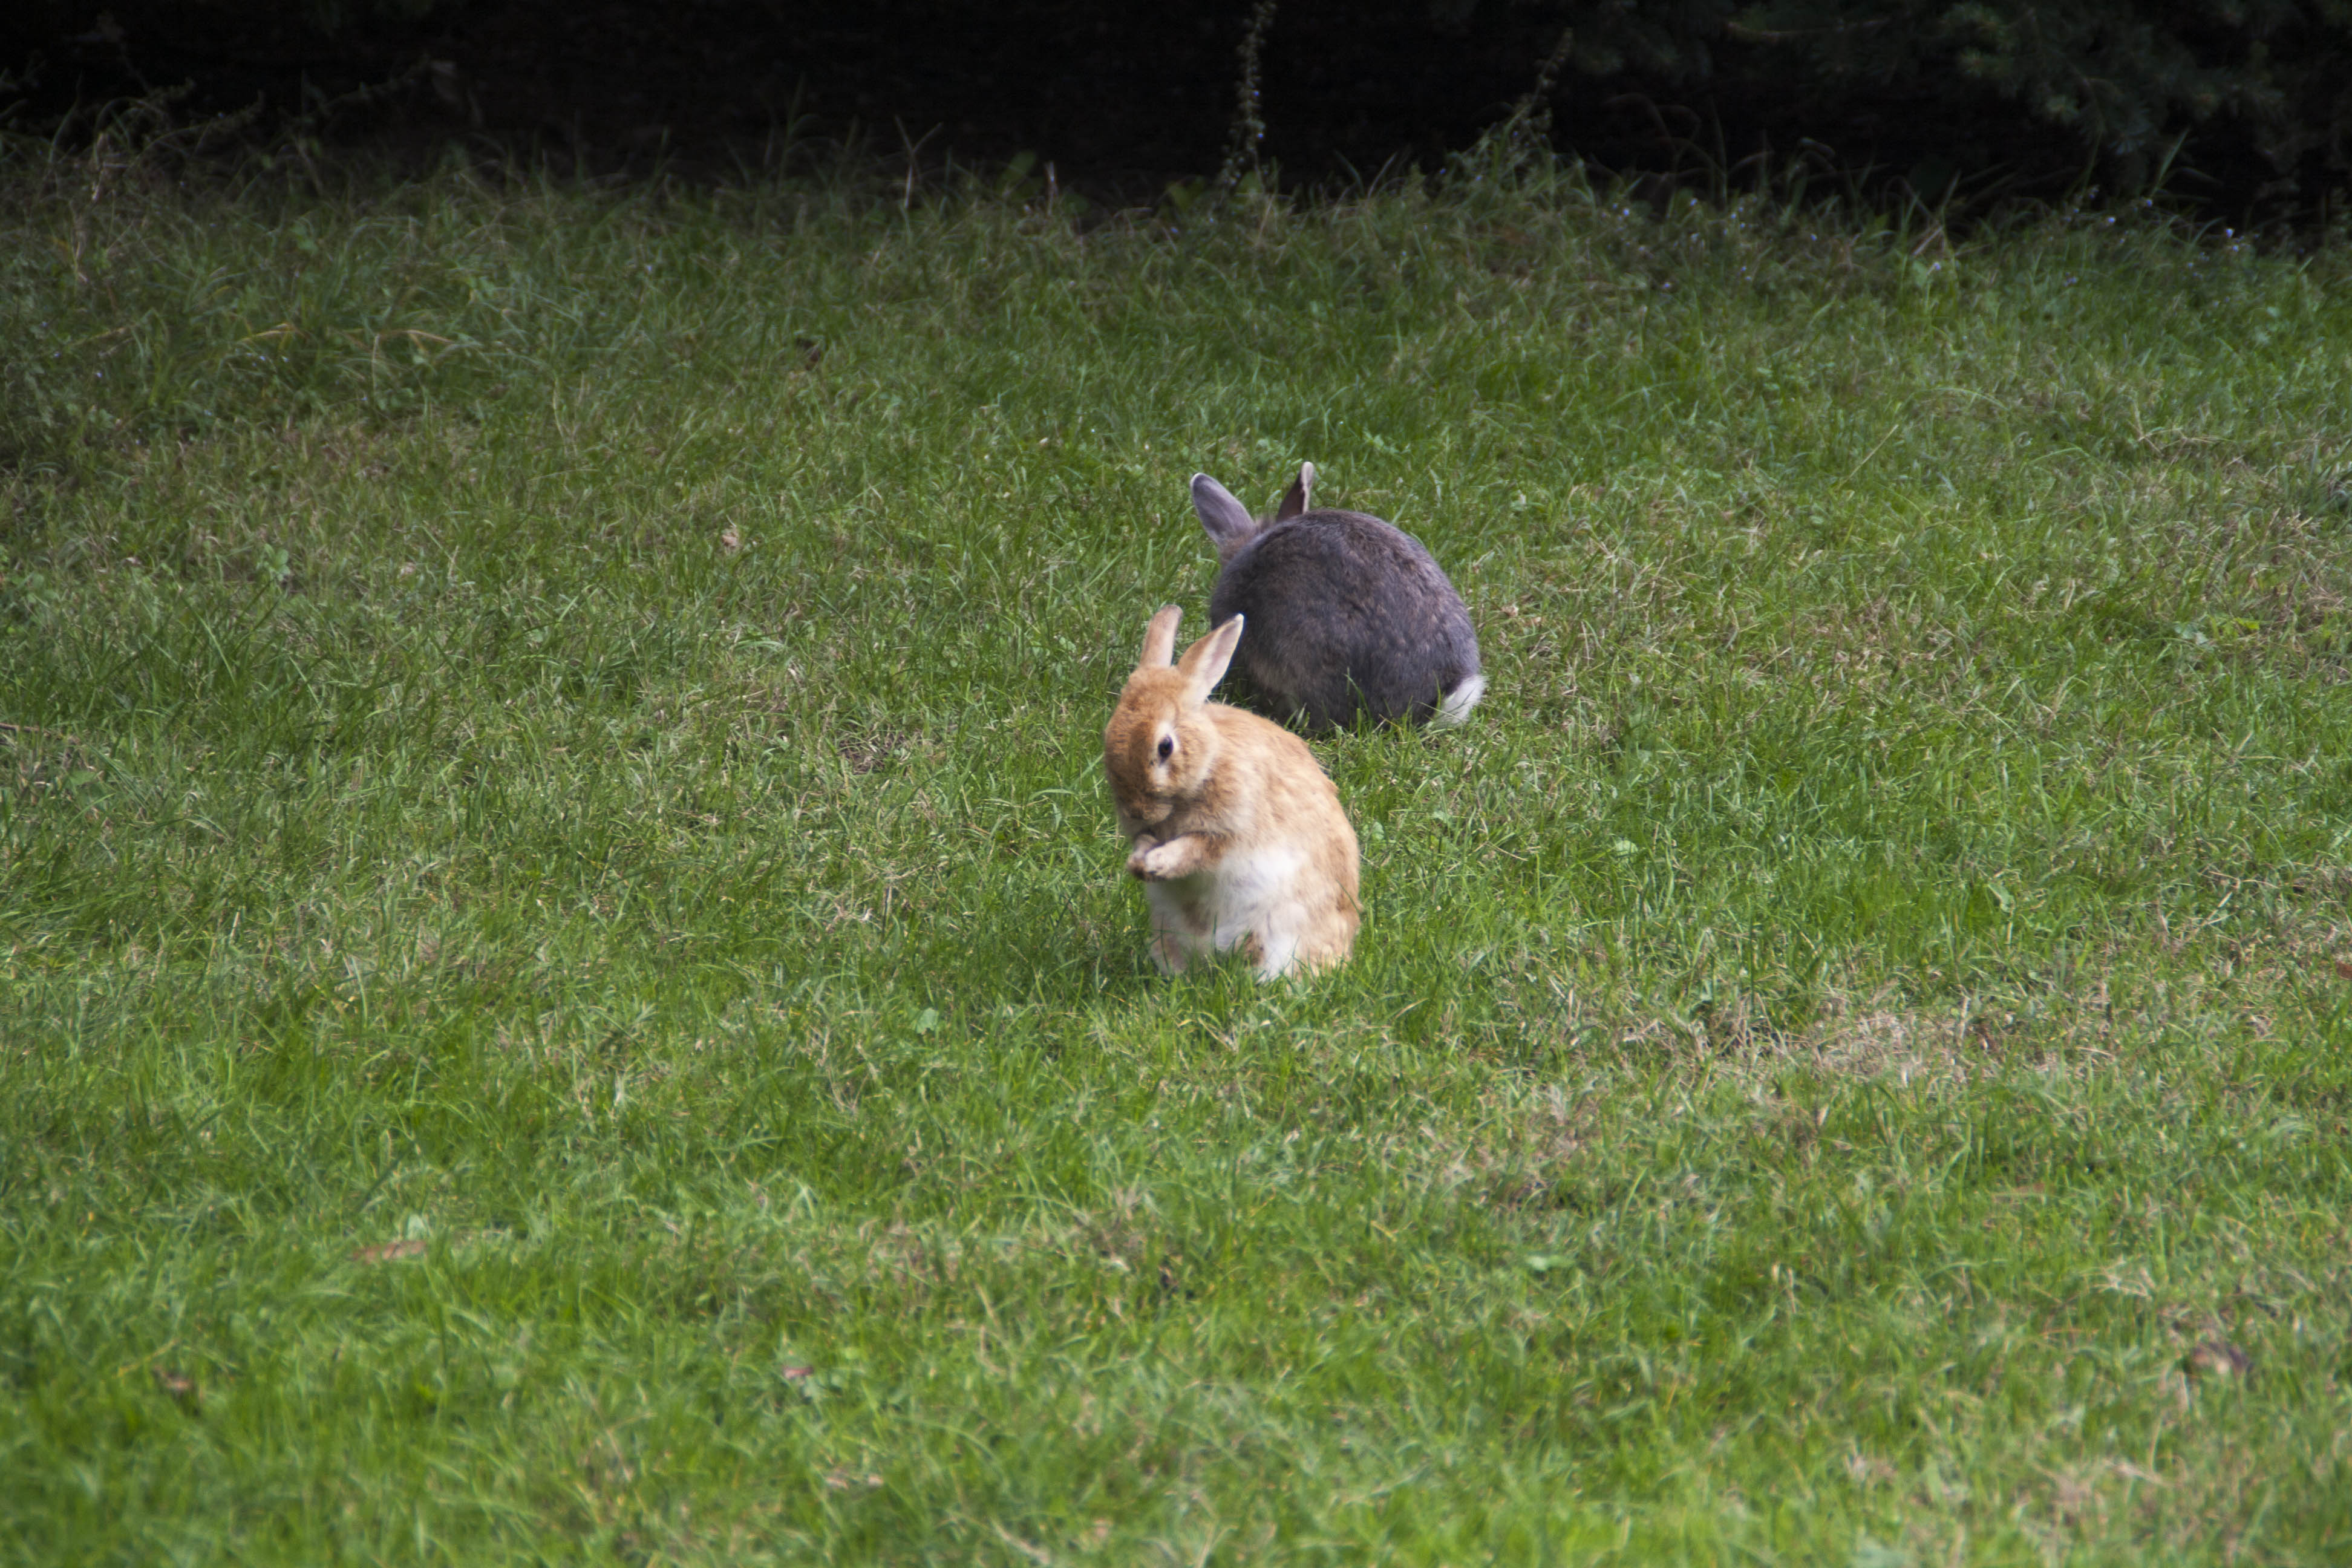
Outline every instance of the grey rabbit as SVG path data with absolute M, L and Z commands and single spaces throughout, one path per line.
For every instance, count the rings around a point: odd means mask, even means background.
M 1365 712 L 1375 721 L 1422 722 L 1442 727 L 1462 723 L 1485 690 L 1476 636 L 1460 596 L 1424 546 L 1387 521 L 1355 510 L 1309 510 L 1315 467 L 1306 462 L 1272 518 L 1261 522 L 1213 478 L 1196 473 L 1190 487 L 1196 513 L 1218 552 L 1222 569 L 1212 594 L 1209 620 L 1213 626 L 1243 615 L 1247 626 L 1232 667 L 1261 706 L 1282 719 L 1302 714 L 1310 729 L 1347 726 Z

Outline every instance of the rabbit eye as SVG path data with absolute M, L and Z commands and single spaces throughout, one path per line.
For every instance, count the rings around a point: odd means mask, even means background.
M 1172 754 L 1175 745 L 1173 737 L 1164 736 L 1160 740 L 1157 750 L 1159 758 L 1164 763 Z

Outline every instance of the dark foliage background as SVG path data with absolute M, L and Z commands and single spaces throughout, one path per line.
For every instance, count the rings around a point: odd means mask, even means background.
M 2326 220 L 2352 184 L 2352 0 L 2192 0 L 2180 4 L 1794 0 L 1787 4 L 1552 4 L 1540 0 L 1279 1 L 1264 33 L 1261 156 L 1290 184 L 1344 180 L 1408 163 L 1433 168 L 1523 103 L 1565 35 L 1567 52 L 1545 109 L 1554 143 L 1601 168 L 1669 184 L 1741 182 L 1801 167 L 1876 198 L 2057 199 L 2087 184 L 2125 196 L 2155 187 L 2230 216 Z M 1252 1 L 1014 0 L 987 6 L 902 1 L 696 0 L 577 5 L 531 0 L 19 0 L 0 13 L 9 121 L 16 130 L 86 134 L 104 102 L 187 83 L 173 110 L 182 123 L 243 112 L 243 135 L 302 135 L 427 152 L 455 138 L 604 172 L 662 160 L 692 172 L 773 157 L 782 142 L 860 137 L 881 149 L 983 162 L 1031 151 L 1066 181 L 1133 200 L 1221 167 L 1229 150 Z

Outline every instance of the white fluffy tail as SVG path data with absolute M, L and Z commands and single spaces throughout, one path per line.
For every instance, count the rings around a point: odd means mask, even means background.
M 1444 697 L 1430 723 L 1433 728 L 1449 728 L 1458 726 L 1466 721 L 1472 710 L 1481 699 L 1486 687 L 1483 674 L 1473 674 L 1460 683 L 1454 690 Z

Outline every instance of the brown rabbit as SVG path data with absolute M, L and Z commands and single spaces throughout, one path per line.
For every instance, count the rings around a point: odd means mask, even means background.
M 1242 638 L 1243 618 L 1235 616 L 1172 660 L 1181 609 L 1169 605 L 1150 618 L 1139 663 L 1105 731 L 1105 759 L 1121 832 L 1133 842 L 1128 870 L 1145 882 L 1154 934 L 1150 953 L 1163 972 L 1179 973 L 1196 956 L 1241 948 L 1263 979 L 1283 974 L 1296 963 L 1314 971 L 1346 960 L 1360 923 L 1358 842 L 1331 782 L 1300 738 L 1265 719 L 1207 700 Z

